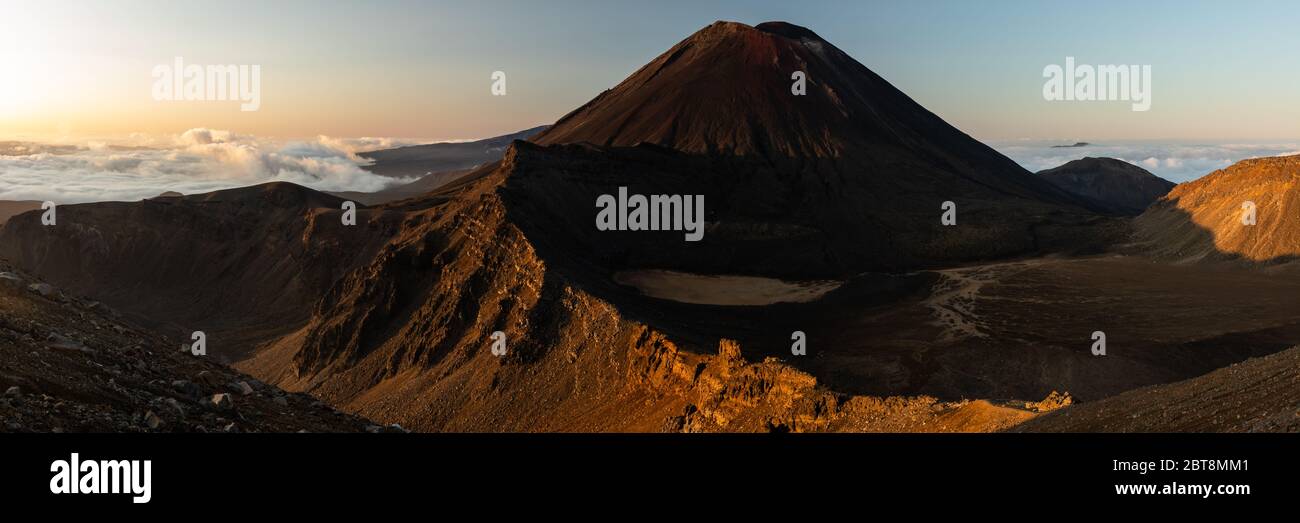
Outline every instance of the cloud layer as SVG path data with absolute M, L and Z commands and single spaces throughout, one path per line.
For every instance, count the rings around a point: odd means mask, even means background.
M 1108 143 L 1095 144 L 1082 147 L 1051 147 L 1061 142 L 1020 141 L 1016 142 L 993 142 L 991 146 L 1032 172 L 1059 166 L 1070 161 L 1086 157 L 1107 157 L 1119 159 L 1142 167 L 1156 175 L 1177 183 L 1193 180 L 1244 159 L 1259 157 L 1287 155 L 1300 153 L 1300 144 L 1288 143 L 1239 144 L 1235 143 L 1213 144 L 1136 142 Z
M 176 136 L 158 138 L 138 135 L 118 143 L 51 144 L 0 141 L 0 200 L 47 200 L 62 204 L 98 201 L 133 201 L 171 191 L 192 194 L 275 181 L 286 181 L 325 191 L 376 191 L 415 180 L 399 180 L 375 175 L 361 168 L 369 161 L 357 156 L 356 152 L 410 145 L 417 141 L 384 138 L 337 138 L 322 136 L 310 140 L 281 143 L 221 130 L 194 128 Z M 1102 143 L 1081 147 L 1051 147 L 1058 142 L 1016 141 L 989 144 L 1024 167 L 1035 172 L 1088 156 L 1117 158 L 1137 165 L 1173 182 L 1189 181 L 1247 158 L 1300 153 L 1300 143 L 1217 144 L 1134 142 Z
M 69 146 L 0 141 L 0 200 L 47 200 L 62 204 L 98 201 L 133 201 L 171 191 L 190 194 L 276 181 L 286 181 L 325 191 L 375 191 L 414 180 L 400 180 L 375 175 L 360 168 L 367 162 L 355 152 L 405 145 L 412 142 L 383 138 L 342 139 L 320 136 L 313 140 L 280 143 L 225 131 L 199 128 L 189 130 L 177 136 L 159 139 L 137 136 L 127 142 L 112 144 L 93 142 Z

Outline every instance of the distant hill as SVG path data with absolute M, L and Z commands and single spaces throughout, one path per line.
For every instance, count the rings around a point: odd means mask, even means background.
M 384 176 L 400 178 L 415 177 L 423 177 L 431 173 L 464 170 L 501 159 L 507 145 L 516 140 L 526 140 L 544 130 L 548 126 L 540 126 L 509 134 L 470 142 L 452 142 L 418 145 L 358 153 L 361 157 L 375 161 L 373 165 L 362 167 L 371 172 Z
M 1127 162 L 1111 158 L 1086 157 L 1054 168 L 1041 171 L 1038 174 L 1057 186 L 1073 194 L 1099 202 L 1123 214 L 1138 215 L 1153 202 L 1170 191 L 1176 184 L 1158 177 L 1142 168 Z
M 42 202 L 34 201 L 0 201 L 0 224 L 4 223 L 11 217 L 21 213 L 33 210 L 40 209 Z
M 402 178 L 419 178 L 414 182 L 374 192 L 345 191 L 328 193 L 342 198 L 359 202 L 366 205 L 375 205 L 415 197 L 432 191 L 457 179 L 480 165 L 500 160 L 507 146 L 516 139 L 524 141 L 548 127 L 540 126 L 510 134 L 471 142 L 437 143 L 358 153 L 361 157 L 374 160 L 374 164 L 362 167 L 367 170 L 384 176 Z

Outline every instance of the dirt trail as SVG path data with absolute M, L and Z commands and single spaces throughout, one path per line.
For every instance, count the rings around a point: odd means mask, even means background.
M 1008 268 L 1016 269 L 1011 274 L 1042 265 L 1045 261 L 1041 259 L 1027 260 L 989 264 L 940 270 L 936 271 L 942 278 L 940 282 L 936 283 L 932 295 L 922 303 L 932 311 L 936 318 L 934 324 L 944 329 L 938 341 L 948 343 L 970 338 L 986 338 L 990 335 L 982 329 L 976 309 L 976 302 L 982 289 L 987 285 L 995 283 L 1006 276 Z

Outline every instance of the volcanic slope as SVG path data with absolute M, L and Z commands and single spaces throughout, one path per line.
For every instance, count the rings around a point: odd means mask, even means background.
M 1203 261 L 1240 260 L 1251 262 L 1283 262 L 1293 260 L 1300 252 L 1300 207 L 1300 156 L 1284 156 L 1244 160 L 1196 180 L 1178 185 L 1134 221 L 1136 237 L 1149 251 L 1162 258 L 1183 261 Z M 1247 224 L 1247 204 L 1253 204 L 1254 224 Z
M 362 419 L 342 413 L 306 395 L 289 393 L 207 359 L 178 351 L 181 344 L 138 328 L 105 305 L 70 294 L 21 272 L 0 260 L 0 392 L 0 432 L 293 432 L 302 430 L 317 432 L 384 430 Z
M 801 266 L 804 276 L 842 276 L 868 270 L 887 270 L 1055 250 L 1090 249 L 1103 240 L 1088 202 L 1063 191 L 943 121 L 845 53 L 805 28 L 777 21 L 752 26 L 718 21 L 685 39 L 617 85 L 566 116 L 531 140 L 542 145 L 587 143 L 607 148 L 653 145 L 676 153 L 679 158 L 658 161 L 688 175 L 675 185 L 658 187 L 674 194 L 706 194 L 711 255 L 723 250 L 741 253 L 732 270 L 770 276 Z M 939 218 L 945 201 L 956 203 L 958 227 L 942 227 Z M 792 94 L 795 73 L 805 73 L 806 95 Z M 612 175 L 604 191 L 611 193 L 623 179 Z M 587 200 L 568 204 L 590 206 Z
M 1142 388 L 1098 401 L 1069 406 L 1015 427 L 1016 431 L 1045 432 L 1300 432 L 1300 346 L 1267 356 L 1254 358 L 1185 381 Z

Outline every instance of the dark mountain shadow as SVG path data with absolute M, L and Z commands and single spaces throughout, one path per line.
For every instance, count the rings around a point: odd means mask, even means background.
M 984 260 L 1046 254 L 1098 252 L 1121 237 L 1121 221 L 1067 203 L 1039 201 L 1026 194 L 1007 193 L 978 183 L 924 176 L 922 165 L 896 165 L 888 176 L 856 171 L 860 164 L 845 158 L 806 159 L 689 154 L 656 146 L 610 147 L 587 145 L 540 146 L 518 141 L 504 167 L 511 171 L 500 192 L 509 201 L 515 222 L 536 232 L 537 242 L 554 243 L 556 252 L 579 253 L 595 272 L 656 268 L 703 274 L 736 274 L 794 279 L 847 278 L 865 272 L 898 272 Z M 616 196 L 621 187 L 630 195 L 703 195 L 706 223 L 703 241 L 685 241 L 685 231 L 597 231 L 594 204 L 601 195 Z M 956 202 L 960 225 L 946 228 L 939 222 L 944 201 Z M 917 175 L 895 176 L 916 169 Z
M 623 186 L 646 195 L 696 189 L 724 208 L 709 211 L 710 221 L 739 215 L 760 222 L 773 216 L 727 206 L 726 187 L 699 181 L 706 169 L 744 169 L 745 159 L 728 163 L 645 146 L 633 148 L 564 147 L 541 150 L 532 145 L 524 166 L 511 173 L 500 190 L 511 221 L 520 227 L 550 269 L 594 295 L 616 305 L 626 317 L 652 326 L 697 351 L 713 353 L 719 338 L 737 339 L 751 361 L 774 356 L 811 373 L 836 392 L 879 395 L 924 394 L 948 400 L 977 397 L 1038 398 L 1054 390 L 1070 391 L 1082 399 L 1096 399 L 1146 385 L 1182 380 L 1252 357 L 1269 354 L 1300 343 L 1300 312 L 1271 314 L 1257 322 L 1235 316 L 1215 327 L 1214 303 L 1242 301 L 1241 295 L 1260 292 L 1268 284 L 1247 276 L 1239 292 L 1200 284 L 1201 279 L 1256 272 L 1231 253 L 1220 253 L 1226 268 L 1180 268 L 1133 291 L 1107 281 L 1110 269 L 1099 254 L 1122 252 L 1142 257 L 1157 272 L 1163 267 L 1138 247 L 1119 245 L 1128 232 L 1126 220 L 1097 216 L 1075 221 L 1050 212 L 1032 218 L 1016 209 L 991 208 L 975 224 L 1027 222 L 1029 240 L 1016 250 L 970 252 L 970 256 L 894 259 L 896 265 L 862 266 L 859 272 L 824 262 L 849 257 L 828 244 L 833 235 L 769 237 L 753 240 L 710 229 L 700 246 L 686 243 L 679 232 L 596 232 L 593 225 L 595 195 Z M 933 311 L 926 304 L 947 284 L 939 269 L 1037 260 L 1049 255 L 1098 265 L 1083 274 L 1092 281 L 1070 281 L 1078 275 L 1048 273 L 1017 294 L 977 302 L 975 317 L 999 317 L 998 335 L 1006 338 L 941 342 Z M 650 297 L 612 280 L 618 270 L 661 269 L 698 274 L 745 275 L 804 280 L 831 277 L 845 283 L 815 302 L 746 306 L 700 305 Z M 1077 292 L 1096 289 L 1098 299 L 1132 300 L 1132 314 L 1159 315 L 1141 302 L 1146 292 L 1185 295 L 1189 301 L 1156 307 L 1208 307 L 1209 313 L 1180 320 L 1208 333 L 1177 341 L 1166 339 L 1179 325 L 1153 330 L 1144 325 L 1108 327 L 1111 339 L 1120 349 L 1105 358 L 1091 357 L 1089 332 L 1082 331 L 1073 315 L 1091 315 L 1086 304 L 1051 312 L 1035 310 L 1034 301 L 1072 287 Z M 805 332 L 810 356 L 791 357 L 791 332 Z M 989 285 L 999 285 L 1002 275 L 995 273 Z M 1093 321 L 1107 325 L 1104 312 Z M 1277 297 L 1283 311 L 1289 298 Z M 933 217 L 909 216 L 922 223 Z

